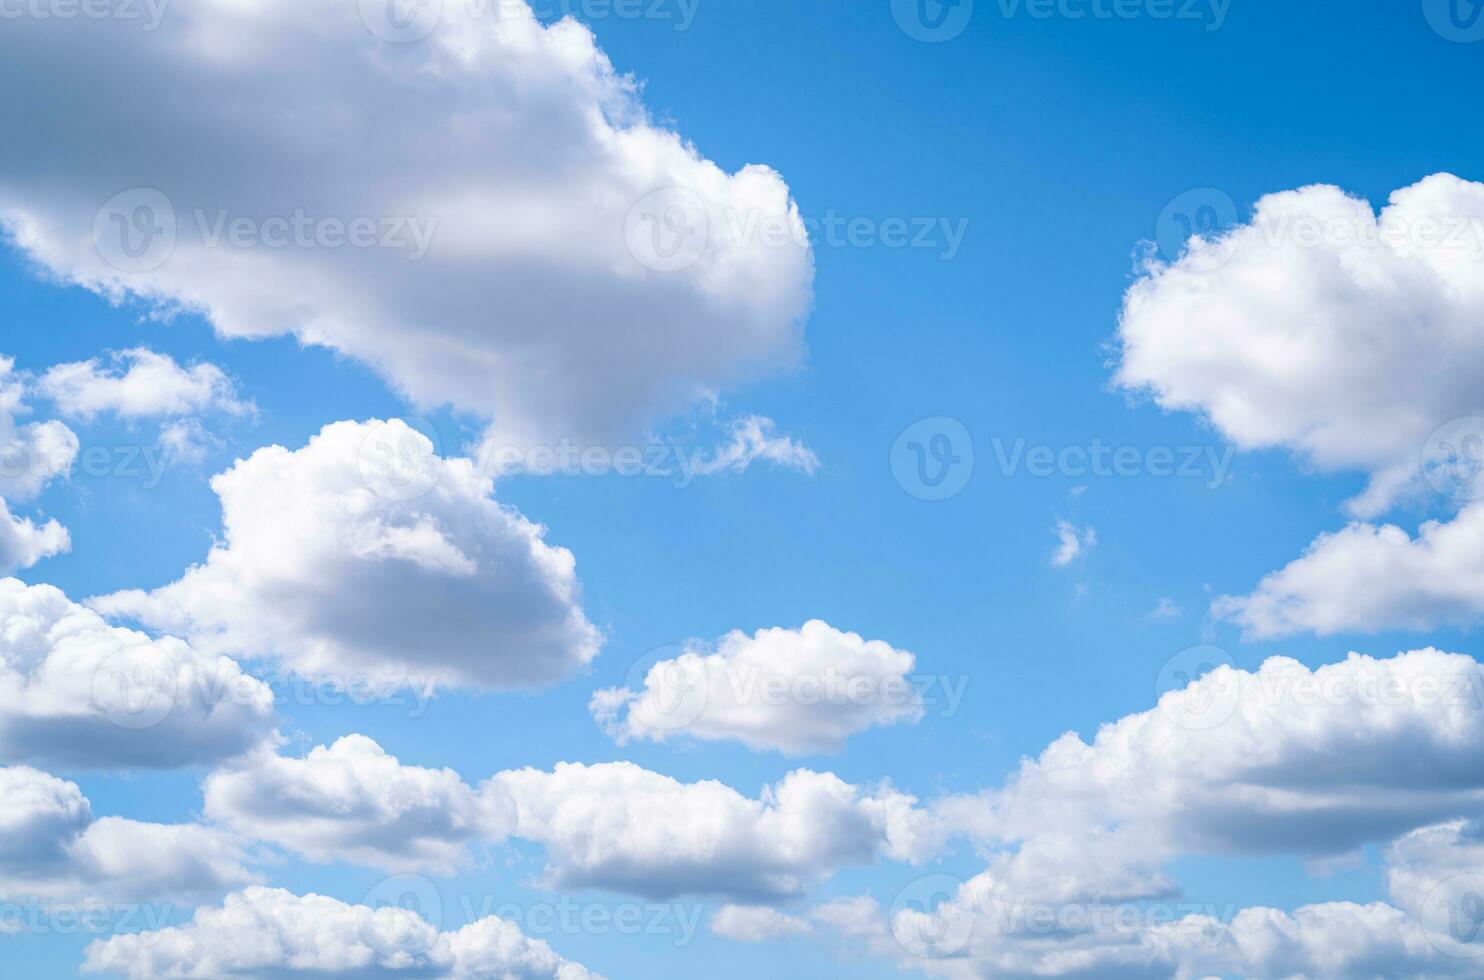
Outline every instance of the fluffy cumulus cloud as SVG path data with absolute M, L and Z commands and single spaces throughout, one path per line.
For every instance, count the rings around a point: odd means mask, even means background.
M 864 897 L 813 908 L 803 918 L 818 931 L 835 933 L 908 965 L 949 977 L 1190 977 L 1237 975 L 1257 978 L 1470 975 L 1467 960 L 1484 953 L 1484 935 L 1452 938 L 1438 898 L 1458 904 L 1483 891 L 1484 851 L 1466 818 L 1484 814 L 1484 780 L 1472 750 L 1484 732 L 1484 666 L 1470 658 L 1429 649 L 1380 660 L 1360 655 L 1312 670 L 1285 658 L 1272 658 L 1254 673 L 1221 665 L 1187 686 L 1164 693 L 1156 707 L 1104 726 L 1089 743 L 1070 733 L 1021 766 L 1003 786 L 976 796 L 939 800 L 932 816 L 969 832 L 988 855 L 988 868 L 965 882 L 934 873 L 910 882 L 887 909 Z M 1389 902 L 1360 905 L 1336 901 L 1295 909 L 1200 910 L 1182 901 L 1164 866 L 1181 855 L 1331 857 L 1401 837 L 1386 853 Z
M 508 801 L 498 794 L 479 794 L 454 772 L 404 765 L 368 737 L 353 735 L 314 749 L 301 759 L 262 754 L 250 758 L 245 765 L 211 774 L 204 786 L 206 816 L 244 836 L 277 844 L 315 861 L 351 860 L 396 872 L 422 870 L 450 872 L 466 862 L 468 843 L 503 837 L 513 816 Z
M 255 877 L 243 866 L 244 850 L 235 839 L 217 830 L 191 825 L 159 825 L 111 817 L 95 818 L 90 804 L 75 784 L 25 766 L 0 768 L 0 895 L 8 901 L 36 899 L 46 902 L 97 902 L 114 903 L 211 895 L 253 882 Z
M 364 980 L 385 977 L 438 978 L 442 980 L 602 980 L 581 966 L 556 954 L 546 942 L 525 937 L 515 925 L 495 917 L 482 918 L 456 931 L 443 932 L 411 910 L 399 907 L 351 905 L 317 894 L 299 896 L 280 889 L 253 887 L 227 897 L 221 908 L 199 908 L 188 925 L 96 941 L 87 948 L 83 972 L 121 974 L 134 980 L 155 980 L 162 977 L 202 980 L 243 977 L 307 976 Z
M 845 865 L 872 863 L 878 859 L 918 860 L 932 847 L 931 832 L 914 798 L 885 787 L 867 792 L 830 774 L 797 769 L 753 800 L 716 781 L 683 783 L 628 762 L 595 765 L 561 764 L 549 772 L 529 769 L 499 773 L 491 782 L 513 798 L 518 813 L 515 835 L 545 844 L 551 883 L 561 887 L 597 887 L 659 898 L 687 893 L 724 895 L 741 898 L 779 897 L 798 893 Z
M 1348 631 L 1371 632 L 1388 629 L 1427 630 L 1444 624 L 1473 625 L 1484 613 L 1484 502 L 1469 505 L 1450 521 L 1426 521 L 1414 537 L 1400 526 L 1356 522 L 1337 532 L 1321 535 L 1293 563 L 1263 578 L 1252 594 L 1218 598 L 1213 608 L 1217 614 L 1236 621 L 1255 637 L 1268 638 L 1308 631 L 1323 635 Z
M 422 4 L 403 25 L 401 4 L 210 1 L 164 8 L 154 31 L 126 19 L 20 18 L 0 37 L 0 87 L 25 94 L 0 108 L 6 139 L 29 150 L 0 167 L 0 219 L 17 245 L 52 272 L 105 295 L 204 314 L 224 337 L 289 335 L 360 358 L 418 403 L 450 403 L 494 420 L 501 439 L 515 444 L 596 443 L 640 432 L 649 418 L 686 407 L 699 393 L 795 363 L 812 294 L 813 262 L 803 223 L 779 174 L 756 163 L 729 174 L 647 116 L 637 82 L 615 71 L 589 30 L 571 18 L 544 27 L 523 2 Z M 49 121 L 63 114 L 96 145 L 130 147 L 125 154 L 78 154 Z
M 95 608 L 185 635 L 204 650 L 275 657 L 305 675 L 348 683 L 398 684 L 511 688 L 552 683 L 581 668 L 598 652 L 600 636 L 581 611 L 573 555 L 545 542 L 545 530 L 492 498 L 493 485 L 468 459 L 439 457 L 428 438 L 400 421 L 330 424 L 298 451 L 266 446 L 211 481 L 223 508 L 224 538 L 205 559 L 177 581 L 150 592 L 129 591 L 93 600 Z
M 1122 353 L 1116 380 L 1125 387 L 1149 392 L 1164 408 L 1198 412 L 1241 448 L 1286 447 L 1318 467 L 1371 473 L 1371 487 L 1351 505 L 1360 517 L 1378 514 L 1414 481 L 1433 432 L 1455 419 L 1478 414 L 1478 384 L 1484 376 L 1484 278 L 1479 271 L 1484 245 L 1484 185 L 1439 173 L 1394 193 L 1381 211 L 1336 187 L 1317 185 L 1260 198 L 1249 221 L 1209 239 L 1195 238 L 1174 262 L 1153 262 L 1125 298 L 1119 329 Z
M 45 585 L 31 586 L 12 578 L 0 579 L 0 758 L 12 761 L 39 761 L 80 768 L 162 768 L 218 761 L 243 753 L 269 737 L 275 720 L 273 692 L 227 657 L 203 654 L 181 640 L 110 626 L 96 613 L 69 600 L 59 589 Z
M 0 575 L 33 565 L 43 558 L 66 551 L 71 545 L 67 530 L 53 519 L 40 523 L 13 515 L 9 503 L 33 499 L 45 485 L 68 474 L 80 446 L 76 435 L 62 423 L 55 421 L 23 423 L 19 420 L 29 411 L 24 400 L 27 384 L 16 372 L 13 359 L 0 356 Z
M 923 714 L 920 699 L 910 677 L 916 657 L 882 642 L 839 630 L 815 619 L 798 629 L 764 628 L 750 636 L 738 630 L 725 635 L 711 651 L 699 645 L 686 645 L 675 657 L 655 661 L 641 677 L 641 689 L 621 688 L 598 691 L 589 706 L 600 723 L 620 743 L 635 739 L 661 740 L 685 736 L 705 740 L 736 740 L 756 749 L 775 749 L 790 753 L 838 751 L 849 736 L 877 725 L 918 722 Z
M 125 418 L 191 415 L 210 410 L 220 410 L 235 414 L 251 413 L 253 407 L 238 399 L 234 383 L 218 366 L 203 362 L 185 368 L 169 356 L 142 347 L 111 354 L 106 360 L 98 359 L 54 365 L 41 376 L 36 389 L 53 402 L 64 415 L 90 418 L 101 413 L 113 413 Z

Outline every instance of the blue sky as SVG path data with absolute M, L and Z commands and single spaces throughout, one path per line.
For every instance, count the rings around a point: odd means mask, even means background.
M 1464 656 L 1432 671 L 1469 673 L 1482 598 L 1469 596 L 1468 541 L 1398 565 L 1392 552 L 1335 557 L 1361 581 L 1424 579 L 1403 596 L 1288 582 L 1282 621 L 1212 613 L 1215 597 L 1254 595 L 1261 581 L 1352 521 L 1464 528 L 1469 505 L 1420 487 L 1365 513 L 1346 504 L 1445 421 L 1479 415 L 1478 253 L 1429 277 L 1404 271 L 1386 289 L 1305 267 L 1254 226 L 1236 261 L 1192 272 L 1171 212 L 1212 203 L 1227 225 L 1248 225 L 1263 195 L 1328 183 L 1380 209 L 1393 192 L 1443 172 L 1462 180 L 1420 203 L 1439 218 L 1482 216 L 1473 92 L 1484 47 L 1436 5 L 1190 4 L 1187 16 L 1069 17 L 1063 8 L 976 1 L 960 34 L 931 44 L 900 28 L 890 3 L 700 0 L 692 10 L 658 0 L 647 17 L 569 4 L 617 70 L 640 80 L 614 127 L 638 106 L 685 144 L 666 165 L 720 196 L 705 160 L 728 176 L 761 163 L 810 228 L 810 248 L 784 246 L 707 292 L 692 268 L 603 278 L 581 256 L 607 213 L 564 203 L 634 186 L 606 155 L 568 150 L 569 107 L 589 90 L 534 56 L 446 93 L 402 60 L 432 49 L 453 15 L 416 43 L 385 42 L 351 15 L 301 23 L 281 4 L 263 2 L 261 37 L 325 62 L 271 84 L 240 80 L 270 63 L 218 10 L 164 12 L 159 32 L 21 13 L 0 31 L 0 82 L 24 94 L 0 119 L 13 138 L 0 156 L 0 320 L 30 422 L 61 419 L 80 443 L 68 473 L 10 504 L 15 516 L 65 525 L 70 549 L 6 568 L 28 586 L 53 585 L 73 601 L 170 586 L 226 537 L 210 479 L 269 445 L 298 454 L 330 422 L 417 418 L 447 458 L 493 443 L 671 446 L 717 460 L 739 419 L 766 418 L 776 451 L 693 479 L 589 474 L 500 476 L 492 494 L 574 555 L 579 607 L 602 649 L 575 655 L 549 685 L 447 683 L 430 703 L 353 704 L 302 681 L 273 710 L 284 759 L 359 733 L 409 767 L 450 768 L 475 789 L 497 772 L 626 762 L 685 784 L 714 779 L 753 800 L 798 768 L 832 774 L 869 796 L 885 781 L 951 826 L 946 842 L 907 861 L 871 844 L 864 859 L 806 858 L 801 888 L 762 900 L 728 883 L 668 890 L 666 868 L 563 874 L 559 843 L 524 830 L 473 841 L 455 868 L 408 867 L 441 896 L 443 931 L 466 926 L 468 902 L 529 910 L 560 901 L 694 917 L 694 936 L 527 927 L 561 957 L 610 976 L 1014 976 L 983 931 L 940 959 L 893 947 L 892 901 L 927 874 L 967 883 L 1027 841 L 1024 831 L 982 830 L 1002 815 L 942 816 L 938 803 L 983 800 L 1067 731 L 1091 744 L 1101 725 L 1154 709 L 1181 650 L 1210 644 L 1246 673 L 1280 655 L 1317 669 L 1357 650 L 1381 659 L 1428 646 Z M 1478 764 L 1452 759 L 1421 708 L 1402 725 L 1364 713 L 1312 722 L 1247 747 L 1282 774 L 1237 774 L 1232 783 L 1315 793 L 1364 787 L 1364 805 L 1318 801 L 1302 828 L 1228 803 L 1243 829 L 1222 835 L 1178 807 L 1146 829 L 1171 895 L 1131 897 L 1228 910 L 1386 901 L 1432 925 L 1387 878 L 1396 839 L 1477 814 Z M 644 684 L 643 665 L 739 631 L 798 630 L 811 619 L 912 654 L 920 682 L 962 684 L 962 703 L 891 723 L 861 723 L 827 750 L 784 752 L 731 736 L 615 739 L 589 709 L 595 691 Z M 191 206 L 267 215 L 432 201 L 463 180 L 490 239 L 434 240 L 426 264 L 295 263 L 295 250 L 178 248 L 151 280 L 99 265 L 87 221 L 110 193 L 160 186 L 186 226 Z M 223 757 L 167 769 L 27 757 L 2 738 L 6 759 L 75 783 L 97 816 L 206 827 L 247 843 L 243 865 L 263 885 L 360 904 L 396 869 L 345 846 L 317 862 L 289 829 L 255 835 L 203 801 L 203 780 L 246 763 Z M 261 625 L 270 597 L 218 621 L 215 601 L 166 590 L 103 612 L 276 678 L 310 675 L 303 633 Z M 97 360 L 93 379 L 138 363 L 108 353 L 142 349 L 221 370 L 242 412 L 202 396 L 187 410 L 71 409 L 44 381 L 55 366 Z M 1320 959 L 1114 961 L 1128 975 L 1465 975 L 1470 957 L 1416 942 L 1415 961 L 1363 950 L 1339 967 Z M 1106 475 L 1006 466 L 1009 453 L 1097 446 L 1191 455 L 1193 475 Z M 71 976 L 101 934 L 58 934 L 56 927 L 0 938 L 7 977 Z M 471 658 L 538 656 L 539 642 L 456 636 L 462 617 L 507 601 L 478 594 L 431 615 L 426 648 L 469 645 Z M 946 431 L 968 482 L 947 500 L 922 499 L 902 447 Z M 706 925 L 726 905 L 776 908 L 800 933 L 747 942 Z M 1331 721 L 1380 760 L 1412 755 L 1430 776 L 1349 772 L 1325 734 Z M 146 464 L 169 422 L 195 420 L 195 449 L 152 480 Z M 429 352 L 490 320 L 506 323 L 479 348 L 490 376 Z M 264 500 L 263 528 L 294 526 L 270 512 L 300 490 L 262 474 L 244 482 L 243 507 Z M 875 932 L 831 926 L 815 910 L 866 895 L 880 905 Z M 517 118 L 487 169 L 480 134 L 439 147 L 463 109 L 475 128 Z M 1049 826 L 1100 806 L 1095 796 L 1030 788 Z M 1245 374 L 1219 351 L 1257 350 L 1276 321 L 1296 344 Z M 46 880 L 35 867 L 0 877 L 11 906 L 30 908 Z M 1363 427 L 1393 416 L 1417 420 L 1392 456 Z M 180 926 L 238 885 L 163 903 Z M 345 340 L 332 351 L 292 315 L 312 305 Z M 89 63 L 90 46 L 128 31 L 141 53 Z M 354 333 L 360 282 L 385 320 L 374 337 Z M 634 360 L 628 374 L 574 366 L 587 348 Z M 1154 800 L 1171 780 L 1224 780 L 1218 761 L 1140 788 Z M 1478 700 L 1436 724 L 1467 733 L 1484 720 Z M 1344 354 L 1395 343 L 1414 356 L 1400 365 Z M 423 188 L 401 185 L 429 156 L 452 161 Z M 257 164 L 222 169 L 225 155 L 278 139 Z M 921 233 L 923 247 L 889 247 L 889 220 Z M 113 909 L 130 904 L 101 880 L 78 886 Z M 332 120 L 355 119 L 321 141 L 295 119 Z M 1222 751 L 1196 741 L 1163 757 L 1198 760 Z M 1152 283 L 1149 309 L 1127 313 L 1125 293 Z M 461 516 L 429 510 L 455 543 Z M 1081 824 L 1068 833 L 1094 854 L 1106 852 Z M 144 72 L 137 102 L 111 90 Z M 763 188 L 759 213 L 792 221 Z M 1078 552 L 1054 562 L 1063 523 Z M 106 473 L 82 465 L 89 448 L 106 452 Z M 520 629 L 532 604 L 519 598 L 507 620 Z M 1305 400 L 1327 378 L 1341 393 Z M 136 957 L 133 976 L 166 975 Z M 730 241 L 741 264 L 760 250 Z M 230 587 L 250 566 L 222 566 Z M 1149 355 L 1134 371 L 1125 344 Z

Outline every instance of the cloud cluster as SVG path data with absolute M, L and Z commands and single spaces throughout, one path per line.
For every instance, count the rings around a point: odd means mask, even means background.
M 193 980 L 299 975 L 364 980 L 405 977 L 445 980 L 602 980 L 581 966 L 558 956 L 546 942 L 525 937 L 514 924 L 489 916 L 454 931 L 443 932 L 415 912 L 401 907 L 352 905 L 318 894 L 299 896 L 281 889 L 252 887 L 228 896 L 220 908 L 199 908 L 188 925 L 95 941 L 87 949 L 83 972 L 115 972 L 135 980 L 169 977 Z
M 153 591 L 127 591 L 92 600 L 94 608 L 184 635 L 202 649 L 232 654 L 273 656 L 305 676 L 347 684 L 363 679 L 379 686 L 531 687 L 555 682 L 582 668 L 597 652 L 602 637 L 581 611 L 573 554 L 545 542 L 545 530 L 492 498 L 493 484 L 466 458 L 440 458 L 428 437 L 396 420 L 331 423 L 299 450 L 267 446 L 211 480 L 223 509 L 223 540 L 177 581 Z
M 687 737 L 710 741 L 735 740 L 756 749 L 774 749 L 793 754 L 840 750 L 848 737 L 874 726 L 917 722 L 923 717 L 920 699 L 910 677 L 916 663 L 913 654 L 812 619 L 798 629 L 774 628 L 757 630 L 752 636 L 736 630 L 719 639 L 713 651 L 694 643 L 651 665 L 640 679 L 642 689 L 620 688 L 597 691 L 590 706 L 597 721 L 619 742 Z
M 0 581 L 0 760 L 43 762 L 78 768 L 165 768 L 222 761 L 252 748 L 270 737 L 275 721 L 273 692 L 227 657 L 204 654 L 181 640 L 111 626 L 94 612 L 69 600 L 60 590 L 48 585 L 29 586 L 9 577 Z
M 502 444 L 604 444 L 640 433 L 651 418 L 686 408 L 699 394 L 796 362 L 812 295 L 813 261 L 802 221 L 781 176 L 756 163 L 727 174 L 679 135 L 650 121 L 635 80 L 616 72 L 588 29 L 570 17 L 544 27 L 524 2 L 424 5 L 442 16 L 404 40 L 395 4 L 207 1 L 168 9 L 155 30 L 140 32 L 132 21 L 20 18 L 0 38 L 0 87 L 31 95 L 0 107 L 0 127 L 28 152 L 0 169 L 0 222 L 19 246 L 53 273 L 114 299 L 135 298 L 160 309 L 199 312 L 225 337 L 293 336 L 359 358 L 418 404 L 447 404 L 494 420 Z M 48 120 L 64 116 L 97 145 L 131 147 L 125 158 L 78 153 Z
M 1484 667 L 1472 658 L 1426 649 L 1382 660 L 1360 655 L 1312 670 L 1286 658 L 1271 658 L 1255 673 L 1222 666 L 1161 697 L 1156 707 L 1103 726 L 1090 743 L 1069 732 L 1020 768 L 1001 788 L 933 803 L 931 819 L 968 833 L 988 854 L 988 867 L 965 882 L 936 873 L 910 883 L 887 910 L 869 897 L 833 902 L 783 920 L 730 912 L 721 928 L 751 939 L 800 933 L 836 934 L 907 966 L 954 978 L 1077 977 L 1324 976 L 1470 975 L 1463 962 L 1484 951 L 1473 939 L 1451 940 L 1438 895 L 1456 904 L 1483 887 L 1484 849 L 1470 836 L 1468 818 L 1484 814 L 1484 779 L 1472 749 L 1484 735 Z M 1256 907 L 1215 914 L 1186 907 L 1163 866 L 1181 855 L 1333 857 L 1400 837 L 1387 853 L 1389 904 L 1321 903 L 1288 912 Z
M 864 790 L 829 774 L 799 769 L 752 799 L 717 781 L 685 783 L 630 763 L 559 764 L 552 770 L 503 770 L 473 788 L 451 771 L 404 765 L 367 737 L 355 735 L 315 749 L 299 760 L 260 752 L 210 776 L 205 783 L 206 813 L 211 820 L 250 839 L 271 842 L 315 861 L 347 860 L 393 871 L 452 871 L 468 863 L 471 846 L 513 837 L 542 844 L 546 850 L 548 879 L 557 887 L 597 888 L 653 897 L 703 893 L 744 899 L 798 894 L 844 866 L 870 864 L 881 858 L 919 862 L 941 846 L 940 827 L 913 797 L 884 786 Z

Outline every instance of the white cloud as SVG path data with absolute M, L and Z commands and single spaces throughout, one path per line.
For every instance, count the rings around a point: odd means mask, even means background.
M 29 411 L 23 400 L 27 383 L 15 373 L 13 359 L 0 356 L 0 575 L 32 566 L 43 558 L 67 551 L 71 547 L 68 531 L 53 519 L 39 525 L 30 519 L 14 516 L 8 505 L 8 501 L 25 501 L 34 498 L 44 486 L 68 473 L 80 447 L 76 435 L 61 422 L 20 423 L 16 418 Z
M 404 765 L 366 736 L 351 735 L 312 750 L 302 760 L 259 753 L 242 766 L 213 773 L 204 784 L 205 816 L 246 837 L 272 842 L 320 863 L 343 859 L 399 872 L 421 870 L 450 873 L 467 863 L 470 842 L 502 838 L 513 820 L 513 807 L 497 793 L 479 794 L 452 771 Z
M 720 895 L 742 899 L 793 895 L 824 879 L 842 865 L 871 863 L 879 859 L 920 860 L 935 843 L 914 798 L 885 787 L 866 792 L 830 774 L 797 769 L 753 800 L 714 780 L 686 784 L 626 762 L 587 766 L 563 762 L 552 773 L 529 769 L 499 773 L 492 781 L 514 799 L 518 813 L 515 835 L 546 845 L 549 877 L 555 886 L 605 888 L 656 898 L 688 893 Z
M 794 438 L 775 434 L 776 425 L 772 419 L 754 415 L 735 420 L 732 424 L 730 440 L 726 445 L 717 448 L 710 457 L 699 461 L 695 467 L 695 475 L 711 475 L 725 471 L 743 472 L 754 462 L 760 460 L 813 475 L 821 465 L 816 454 Z
M 1429 435 L 1449 421 L 1476 413 L 1484 362 L 1484 280 L 1478 264 L 1484 249 L 1484 185 L 1439 173 L 1393 193 L 1382 212 L 1334 187 L 1317 185 L 1260 198 L 1250 221 L 1211 240 L 1193 239 L 1182 258 L 1167 264 L 1154 261 L 1125 297 L 1119 332 L 1123 352 L 1116 380 L 1127 388 L 1147 391 L 1166 409 L 1198 412 L 1242 449 L 1286 447 L 1319 468 L 1369 472 L 1373 485 L 1350 505 L 1360 517 L 1381 513 L 1413 482 Z
M 0 217 L 20 247 L 56 274 L 110 296 L 202 312 L 225 337 L 287 334 L 358 357 L 419 403 L 445 403 L 493 420 L 505 444 L 604 443 L 640 432 L 652 417 L 686 409 L 698 393 L 796 362 L 812 293 L 813 263 L 801 219 L 779 174 L 758 164 L 727 175 L 681 137 L 649 121 L 636 81 L 616 73 L 588 30 L 571 17 L 546 28 L 520 3 L 425 5 L 442 18 L 419 43 L 390 43 L 367 26 L 388 32 L 386 4 L 207 1 L 168 9 L 155 31 L 139 32 L 135 23 L 21 18 L 0 39 L 0 87 L 15 88 L 37 72 L 61 79 L 22 104 L 0 105 L 0 128 L 29 151 L 0 170 Z M 47 120 L 62 115 L 99 146 L 132 146 L 129 155 L 77 154 Z
M 1071 732 L 1052 743 L 1037 759 L 1026 761 L 1003 789 L 986 794 L 976 830 L 990 839 L 1029 842 L 1083 837 L 1106 850 L 1122 841 L 1139 866 L 1153 866 L 1175 852 L 1334 854 L 1463 812 L 1484 801 L 1484 779 L 1470 760 L 1470 744 L 1484 735 L 1484 666 L 1465 656 L 1424 649 L 1381 660 L 1358 654 L 1312 670 L 1289 658 L 1272 657 L 1255 673 L 1220 665 L 1186 688 L 1163 694 L 1157 707 L 1103 726 L 1090 744 Z M 1024 845 L 1015 858 L 1025 865 Z
M 711 919 L 710 928 L 716 934 L 741 942 L 761 942 L 808 935 L 813 928 L 807 920 L 785 914 L 769 906 L 750 906 L 726 905 L 716 910 Z
M 989 856 L 986 871 L 962 882 L 940 873 L 919 878 L 901 892 L 889 912 L 867 897 L 812 909 L 806 917 L 881 955 L 944 977 L 1198 977 L 1217 974 L 1275 978 L 1469 975 L 1453 956 L 1438 955 L 1448 924 L 1426 895 L 1460 899 L 1471 883 L 1457 875 L 1484 868 L 1484 845 L 1464 839 L 1461 818 L 1484 813 L 1484 782 L 1474 748 L 1484 736 L 1484 666 L 1468 657 L 1428 649 L 1381 660 L 1354 654 L 1344 661 L 1312 670 L 1286 658 L 1271 658 L 1256 673 L 1220 666 L 1186 687 L 1165 693 L 1156 707 L 1103 726 L 1090 743 L 1068 733 L 1021 767 L 1002 787 L 977 796 L 943 799 L 932 807 L 934 819 L 969 833 Z M 1236 914 L 1229 926 L 1183 902 L 1163 866 L 1181 855 L 1288 855 L 1311 858 L 1341 855 L 1404 835 L 1387 855 L 1392 904 L 1323 903 L 1287 913 L 1272 909 L 1218 910 Z
M 110 626 L 93 611 L 69 601 L 61 591 L 48 585 L 29 586 L 12 578 L 0 579 L 0 757 L 12 761 L 41 761 L 79 768 L 162 768 L 218 761 L 245 752 L 269 736 L 275 721 L 272 690 L 225 657 L 205 655 L 173 637 L 153 638 L 141 632 Z
M 879 640 L 867 641 L 857 634 L 839 631 L 823 621 L 811 620 L 798 629 L 761 629 L 751 636 L 736 630 L 719 639 L 713 652 L 698 644 L 687 645 L 676 657 L 655 662 L 642 677 L 642 689 L 618 688 L 596 692 L 589 707 L 600 723 L 621 744 L 632 739 L 661 741 L 682 735 L 703 740 L 736 740 L 756 749 L 775 749 L 793 754 L 840 750 L 849 736 L 878 725 L 918 722 L 922 716 L 921 700 L 911 679 L 916 657 Z
M 220 368 L 206 362 L 184 368 L 167 355 L 140 347 L 111 354 L 106 364 L 100 359 L 51 366 L 36 383 L 38 392 L 55 403 L 63 415 L 90 418 L 101 413 L 112 413 L 124 418 L 192 415 L 215 409 L 235 414 L 250 414 L 254 407 L 238 399 L 234 383 Z
M 218 893 L 253 882 L 255 877 L 242 866 L 244 851 L 235 839 L 218 831 L 194 825 L 157 825 L 112 817 L 94 818 L 90 804 L 76 785 L 26 766 L 0 768 L 0 894 L 11 900 L 39 899 L 45 902 L 122 902 L 198 896 Z
M 151 592 L 121 592 L 91 602 L 107 615 L 125 615 L 187 636 L 203 650 L 277 657 L 301 675 L 346 682 L 363 676 L 377 683 L 508 688 L 553 683 L 583 667 L 597 653 L 602 637 L 581 612 L 573 555 L 544 541 L 545 529 L 492 499 L 493 485 L 466 459 L 440 458 L 428 438 L 399 421 L 331 424 L 296 452 L 277 446 L 260 449 L 211 481 L 223 507 L 224 540 L 178 581 Z
M 1484 502 L 1467 505 L 1451 522 L 1426 521 L 1414 539 L 1398 526 L 1355 522 L 1340 531 L 1321 535 L 1299 557 L 1282 569 L 1264 577 L 1251 595 L 1220 597 L 1213 605 L 1214 613 L 1242 624 L 1255 637 L 1268 638 L 1309 631 L 1322 635 L 1348 631 L 1371 632 L 1387 629 L 1427 630 L 1446 624 L 1470 625 L 1484 615 Z
M 1181 608 L 1176 601 L 1168 597 L 1160 597 L 1148 615 L 1152 619 L 1162 620 L 1178 618 L 1181 614 Z
M 1065 567 L 1096 545 L 1097 541 L 1096 531 L 1091 526 L 1080 529 L 1069 522 L 1063 520 L 1058 522 L 1056 531 L 1058 543 L 1051 557 L 1053 567 Z
M 233 977 L 296 976 L 373 978 L 402 976 L 446 980 L 602 980 L 584 968 L 555 954 L 546 942 L 525 937 L 515 925 L 491 916 L 445 933 L 410 909 L 351 905 L 321 895 L 298 896 L 281 889 L 253 887 L 227 897 L 221 908 L 199 908 L 188 925 L 96 941 L 87 948 L 83 972 L 116 972 L 134 980 L 165 978 L 212 980 Z

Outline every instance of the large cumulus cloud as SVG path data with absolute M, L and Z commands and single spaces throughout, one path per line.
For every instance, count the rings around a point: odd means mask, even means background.
M 0 85 L 17 95 L 0 107 L 7 143 L 27 148 L 0 165 L 0 219 L 18 245 L 55 274 L 109 296 L 203 313 L 224 337 L 289 335 L 360 358 L 418 403 L 450 403 L 495 421 L 501 440 L 521 446 L 569 438 L 588 443 L 636 433 L 652 415 L 683 407 L 699 393 L 795 361 L 811 296 L 812 256 L 783 178 L 762 164 L 727 173 L 677 134 L 651 122 L 634 81 L 616 72 L 587 29 L 571 19 L 544 27 L 521 2 L 419 4 L 413 14 L 442 11 L 428 31 L 399 32 L 389 3 L 205 2 L 170 5 L 154 31 L 123 19 L 20 18 L 0 36 Z M 59 118 L 107 152 L 80 152 L 54 121 Z

